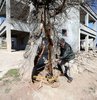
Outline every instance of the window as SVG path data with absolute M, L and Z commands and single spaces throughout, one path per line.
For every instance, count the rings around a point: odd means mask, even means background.
M 62 34 L 63 36 L 67 36 L 67 30 L 66 29 L 62 29 Z

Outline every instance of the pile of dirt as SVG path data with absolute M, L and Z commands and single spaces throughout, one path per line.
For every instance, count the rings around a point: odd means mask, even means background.
M 81 52 L 77 54 L 75 60 L 74 65 L 78 66 L 77 67 L 78 74 L 79 73 L 80 73 L 86 70 L 92 73 L 96 72 L 95 71 L 95 68 L 97 64 L 96 62 L 97 58 L 97 54 L 96 51 L 90 51 L 86 52 Z

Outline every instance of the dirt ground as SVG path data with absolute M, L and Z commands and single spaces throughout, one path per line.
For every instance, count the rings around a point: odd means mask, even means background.
M 91 51 L 87 53 L 83 52 L 77 54 L 75 60 L 74 64 L 73 65 L 72 72 L 73 70 L 73 81 L 70 83 L 68 83 L 66 78 L 63 76 L 59 76 L 56 83 L 51 84 L 46 84 L 41 82 L 37 82 L 34 84 L 30 82 L 24 81 L 22 81 L 18 78 L 14 78 L 16 79 L 9 77 L 5 78 L 0 81 L 0 100 L 97 100 L 97 53 Z
M 24 51 L 12 52 L 11 53 L 3 50 L 0 50 L 0 77 L 1 77 L 10 69 L 15 68 L 19 68 L 19 66 L 23 59 L 23 55 Z

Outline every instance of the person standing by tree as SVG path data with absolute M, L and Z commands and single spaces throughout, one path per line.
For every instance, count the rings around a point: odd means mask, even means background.
M 47 39 L 45 36 L 42 40 L 42 42 L 40 46 L 38 47 L 37 54 L 34 60 L 34 67 L 32 73 L 32 77 L 31 75 L 32 79 L 32 81 L 33 83 L 36 78 L 33 76 L 37 76 L 42 70 L 44 70 L 46 64 L 45 63 L 46 60 L 48 60 L 48 45 L 47 47 L 48 43 Z

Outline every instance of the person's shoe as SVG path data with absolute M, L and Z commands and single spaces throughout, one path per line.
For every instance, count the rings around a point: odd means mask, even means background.
M 32 82 L 35 83 L 36 79 L 33 75 L 32 78 Z
M 67 82 L 71 83 L 73 79 L 73 78 L 69 76 L 65 73 L 64 76 L 68 79 Z
M 72 77 L 69 77 L 67 81 L 69 83 L 71 83 L 73 79 Z

